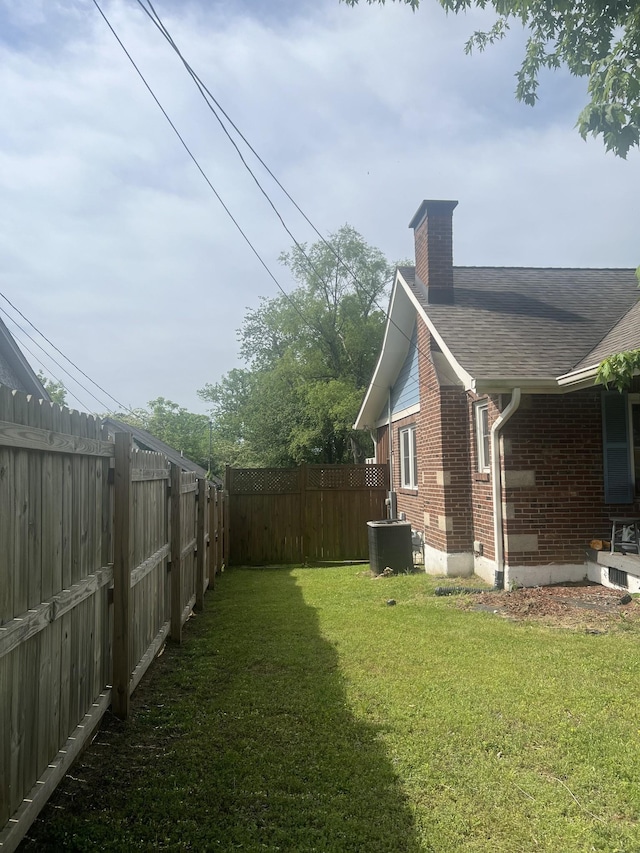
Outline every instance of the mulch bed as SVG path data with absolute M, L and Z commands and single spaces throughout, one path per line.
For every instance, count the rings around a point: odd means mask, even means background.
M 506 618 L 519 621 L 530 620 L 560 627 L 585 630 L 591 633 L 606 633 L 617 629 L 640 628 L 640 600 L 630 599 L 625 590 L 616 590 L 585 582 L 530 588 L 522 588 L 511 591 L 485 592 L 477 596 L 464 596 L 465 601 L 459 600 L 460 606 L 491 612 Z

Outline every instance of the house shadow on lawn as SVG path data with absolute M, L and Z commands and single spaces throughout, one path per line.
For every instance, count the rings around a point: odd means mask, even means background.
M 222 576 L 203 613 L 188 624 L 183 647 L 169 646 L 134 695 L 132 719 L 124 725 L 111 718 L 71 776 L 85 784 L 67 779 L 31 832 L 24 850 L 147 849 L 325 851 L 420 851 L 412 811 L 376 728 L 355 718 L 349 708 L 335 648 L 321 636 L 316 610 L 306 604 L 290 569 L 233 570 Z

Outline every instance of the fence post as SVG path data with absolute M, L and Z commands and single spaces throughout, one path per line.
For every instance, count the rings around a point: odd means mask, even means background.
M 128 433 L 120 432 L 115 434 L 114 516 L 114 619 L 112 707 L 114 714 L 123 719 L 128 718 L 130 703 L 130 681 L 132 666 L 130 655 L 131 599 L 131 573 L 133 558 L 133 542 L 132 519 L 133 510 L 132 493 L 132 436 Z
M 300 527 L 299 546 L 300 552 L 299 559 L 300 563 L 306 563 L 307 556 L 305 552 L 308 538 L 306 529 L 307 509 L 307 468 L 306 463 L 302 463 L 299 468 L 299 473 L 298 482 L 300 493 Z
M 181 470 L 180 466 L 172 463 L 171 468 L 170 520 L 171 564 L 171 582 L 170 633 L 171 639 L 178 643 L 182 643 L 182 571 L 183 567 L 182 552 L 182 527 Z
M 215 589 L 216 581 L 216 575 L 218 571 L 218 493 L 217 486 L 211 486 L 210 491 L 209 514 L 209 581 L 210 589 Z
M 206 519 L 208 510 L 207 501 L 208 491 L 207 482 L 204 477 L 197 477 L 198 488 L 196 545 L 197 549 L 196 554 L 196 609 L 201 610 L 204 608 L 204 590 L 205 586 L 207 558 L 206 539 Z
M 228 569 L 230 564 L 230 508 L 231 504 L 230 500 L 231 486 L 231 467 L 227 464 L 225 467 L 225 477 L 224 490 L 222 494 L 222 519 L 223 541 L 222 560 L 224 567 Z

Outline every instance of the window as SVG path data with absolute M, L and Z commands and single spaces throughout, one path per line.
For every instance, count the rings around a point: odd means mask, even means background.
M 416 427 L 414 425 L 407 428 L 400 429 L 399 433 L 400 453 L 401 481 L 401 488 L 417 489 L 418 484 L 417 469 L 416 436 Z
M 489 472 L 490 468 L 490 435 L 489 424 L 488 401 L 484 400 L 474 404 L 475 425 L 476 437 L 476 450 L 477 468 L 478 472 L 483 473 Z

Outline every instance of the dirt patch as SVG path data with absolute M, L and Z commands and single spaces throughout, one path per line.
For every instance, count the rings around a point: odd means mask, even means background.
M 519 621 L 535 621 L 550 625 L 595 633 L 606 633 L 617 630 L 640 630 L 640 601 L 636 599 L 627 600 L 625 590 L 614 590 L 599 585 L 584 582 L 532 588 L 523 588 L 512 591 L 487 592 L 477 595 L 464 596 L 464 600 L 458 600 L 459 607 L 487 611 L 506 618 Z

